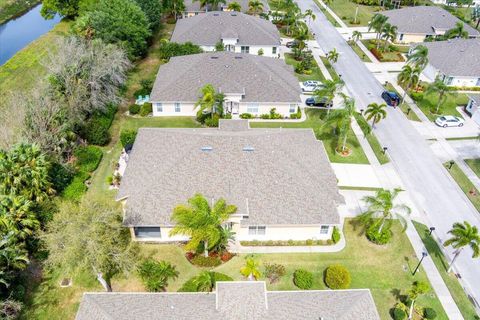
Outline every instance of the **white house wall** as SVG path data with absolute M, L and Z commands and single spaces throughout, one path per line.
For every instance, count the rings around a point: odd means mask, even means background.
M 236 239 L 240 241 L 249 241 L 256 240 L 260 241 L 277 240 L 306 240 L 310 239 L 319 240 L 326 240 L 331 239 L 332 232 L 333 230 L 333 226 L 330 226 L 328 233 L 324 234 L 320 234 L 320 225 L 296 226 L 268 226 L 267 224 L 265 231 L 265 235 L 250 235 L 248 227 L 240 227 L 233 229 L 236 233 Z
M 478 80 L 480 76 L 479 74 L 479 77 L 453 77 L 453 79 L 451 83 L 449 84 L 450 86 L 467 87 L 473 87 L 477 85 Z
M 239 114 L 246 113 L 250 113 L 256 116 L 260 116 L 262 114 L 268 114 L 272 108 L 275 108 L 277 113 L 278 113 L 285 117 L 289 117 L 291 113 L 290 112 L 290 104 L 284 103 L 271 103 L 259 104 L 258 111 L 259 112 L 249 112 L 248 107 L 253 104 L 244 102 L 240 103 L 239 110 Z M 298 107 L 296 103 L 291 103 L 296 105 L 295 106 L 295 111 L 296 113 Z
M 253 55 L 258 55 L 258 52 L 261 48 L 263 51 L 263 56 L 270 57 L 278 57 L 279 49 L 280 44 L 279 46 L 249 46 L 249 53 Z M 204 45 L 200 46 L 202 50 L 206 52 L 210 52 L 215 51 L 215 46 L 209 46 Z M 241 53 L 241 45 L 235 45 L 234 52 L 237 53 Z M 273 47 L 277 47 L 275 55 L 274 53 L 273 55 Z
M 159 112 L 158 107 L 159 103 L 157 102 L 152 102 L 152 106 L 153 116 L 196 116 L 197 110 L 195 110 L 195 104 L 193 103 L 180 103 L 180 112 L 176 112 L 175 109 L 175 103 L 170 102 L 168 103 L 161 103 L 163 110 L 162 112 Z

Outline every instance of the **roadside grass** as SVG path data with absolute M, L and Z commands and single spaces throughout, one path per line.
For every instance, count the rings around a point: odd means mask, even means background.
M 446 138 L 444 139 L 448 141 L 465 140 L 477 140 L 479 139 L 478 136 L 467 136 L 465 137 L 454 137 Z
M 352 130 L 349 131 L 347 139 L 347 145 L 352 151 L 351 155 L 347 157 L 344 157 L 338 154 L 335 150 L 337 146 L 337 138 L 333 133 L 332 128 L 322 126 L 322 125 L 327 114 L 327 110 L 315 109 L 306 109 L 307 119 L 302 122 L 251 122 L 250 125 L 253 128 L 312 128 L 318 140 L 322 140 L 330 161 L 340 163 L 346 163 L 369 164 L 368 160 L 357 138 Z
M 380 7 L 374 6 L 359 5 L 350 0 L 336 0 L 331 2 L 328 6 L 334 11 L 336 15 L 340 18 L 349 26 L 366 26 L 371 19 L 375 13 L 381 9 Z M 354 23 L 355 13 L 358 6 L 357 23 Z
M 314 0 L 314 1 L 330 23 L 335 27 L 340 27 L 340 25 L 334 17 L 322 6 L 318 0 Z
M 45 59 L 49 52 L 55 50 L 55 43 L 60 37 L 65 35 L 69 32 L 71 22 L 63 20 L 59 23 L 51 30 L 34 41 L 18 52 L 4 64 L 0 68 L 0 101 L 3 95 L 12 92 L 23 92 L 33 88 L 46 76 L 46 70 L 41 61 Z
M 474 319 L 477 314 L 472 303 L 459 282 L 454 273 L 447 273 L 449 264 L 437 242 L 435 240 L 429 233 L 429 228 L 425 225 L 415 221 L 412 221 L 426 248 L 436 267 L 448 288 L 457 306 L 465 319 Z
M 313 80 L 322 81 L 322 83 L 325 79 L 324 75 L 323 75 L 318 66 L 317 62 L 313 59 L 313 62 L 312 73 L 308 75 L 306 74 L 302 74 L 295 72 L 294 73 L 300 82 L 303 82 L 309 80 Z M 288 53 L 285 53 L 285 62 L 290 65 L 292 65 L 294 69 L 300 62 L 294 59 L 292 54 Z
M 455 162 L 450 169 L 450 164 L 451 163 L 447 162 L 443 164 L 447 170 L 451 175 L 465 194 L 472 204 L 476 209 L 476 210 L 480 212 L 480 193 L 469 179 Z
M 273 254 L 255 254 L 256 259 L 260 262 L 262 271 L 265 263 L 278 263 L 285 266 L 286 274 L 277 283 L 271 284 L 267 282 L 267 289 L 272 290 L 298 290 L 293 283 L 292 276 L 295 269 L 304 268 L 314 273 L 313 289 L 327 289 L 323 282 L 323 271 L 331 264 L 342 264 L 350 271 L 352 280 L 351 289 L 370 288 L 376 305 L 382 320 L 391 319 L 389 313 L 396 302 L 399 295 L 404 295 L 414 280 L 429 281 L 422 267 L 414 278 L 411 273 L 418 261 L 407 237 L 401 230 L 399 223 L 395 222 L 393 226 L 394 235 L 391 243 L 385 246 L 378 246 L 369 242 L 359 228 L 351 219 L 346 219 L 344 229 L 347 245 L 343 251 L 335 253 L 295 253 Z M 72 287 L 62 289 L 58 286 L 61 276 L 59 271 L 45 280 L 38 289 L 38 294 L 34 296 L 35 310 L 29 310 L 22 319 L 54 320 L 73 319 L 84 291 L 93 292 L 103 290 L 92 274 L 81 272 L 74 275 Z M 178 278 L 168 283 L 167 291 L 172 292 L 176 291 L 189 279 L 206 269 L 191 265 L 185 258 L 183 249 L 178 245 L 155 244 L 139 244 L 139 261 L 147 257 L 168 261 L 174 265 L 180 273 Z M 128 276 L 116 276 L 112 282 L 113 290 L 118 292 L 129 291 L 145 291 L 134 269 Z M 245 280 L 239 271 L 244 264 L 246 255 L 242 254 L 236 257 L 213 270 L 224 273 L 238 281 Z M 418 306 L 433 307 L 438 314 L 437 319 L 446 320 L 447 318 L 436 295 L 432 291 L 418 299 Z
M 464 160 L 467 164 L 478 177 L 480 178 L 480 159 L 466 159 Z
M 31 8 L 37 5 L 42 0 L 0 0 L 0 25 L 5 23 L 9 20 L 18 17 L 29 10 Z
M 382 188 L 371 187 L 367 187 L 351 186 L 338 186 L 339 189 L 342 190 L 362 191 L 372 191 L 374 192 L 382 190 Z
M 369 63 L 373 62 L 370 59 L 363 51 L 358 45 L 358 44 L 353 41 L 349 41 L 347 42 L 353 50 L 359 57 L 363 62 Z
M 455 109 L 459 106 L 466 105 L 469 99 L 467 95 L 463 93 L 459 93 L 456 97 L 449 93 L 447 93 L 447 98 L 444 103 L 440 107 L 439 114 L 435 114 L 439 96 L 436 92 L 435 94 L 424 94 L 422 99 L 415 101 L 417 105 L 432 123 L 439 115 L 451 115 L 463 118 L 462 115 Z
M 366 120 L 361 114 L 357 113 L 356 115 L 355 113 L 355 118 L 359 124 L 362 123 L 364 124 L 359 126 L 361 128 L 364 135 L 364 138 L 367 139 L 367 140 L 380 164 L 385 164 L 389 162 L 390 160 L 388 156 L 388 155 L 383 152 L 383 149 L 374 132 L 375 131 L 373 128 L 369 134 L 364 130 L 364 125 L 369 126 L 369 125 Z
M 402 101 L 402 103 L 399 107 L 402 112 L 404 113 L 408 120 L 414 121 L 421 122 L 420 118 L 418 117 L 416 113 L 412 110 L 409 111 L 410 108 L 407 103 L 403 103 Z M 390 82 L 385 85 L 384 86 L 387 91 L 389 91 L 397 93 L 398 96 L 403 97 L 398 92 L 393 86 Z
M 320 56 L 320 58 L 323 63 L 327 69 L 329 73 L 334 80 L 339 80 L 340 78 L 339 76 L 328 59 L 326 57 Z

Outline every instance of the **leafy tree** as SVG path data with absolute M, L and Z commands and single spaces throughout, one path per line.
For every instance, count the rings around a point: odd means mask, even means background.
M 273 263 L 265 263 L 264 268 L 265 266 L 265 272 L 264 270 L 265 277 L 269 279 L 271 285 L 272 284 L 276 282 L 280 279 L 280 278 L 286 274 L 286 270 L 284 265 Z
M 257 261 L 256 261 L 252 258 L 247 258 L 246 260 L 246 264 L 240 269 L 240 273 L 247 278 L 252 281 L 252 280 L 256 280 L 260 278 L 261 277 L 261 273 L 259 269 L 259 265 Z
M 222 41 L 218 41 L 215 45 L 215 51 L 224 51 L 225 49 L 223 44 Z
M 150 28 L 153 30 L 157 29 L 160 24 L 162 12 L 162 6 L 159 0 L 135 0 L 135 1 L 145 14 L 147 18 L 150 25 Z
M 208 250 L 212 249 L 219 241 L 222 235 L 220 227 L 232 214 L 236 212 L 237 207 L 233 205 L 228 205 L 224 199 L 217 200 L 211 209 L 209 202 L 202 194 L 195 194 L 192 198 L 188 199 L 188 205 L 179 205 L 174 208 L 171 218 L 175 223 L 174 227 L 170 232 L 171 236 L 179 234 L 189 236 L 190 240 L 185 247 L 186 250 L 196 250 L 202 242 L 205 249 L 205 257 L 208 257 Z
M 435 109 L 435 113 L 438 114 L 441 106 L 446 100 L 448 96 L 447 95 L 448 92 L 451 96 L 456 94 L 453 92 L 449 92 L 449 89 L 447 85 L 439 78 L 437 78 L 433 83 L 429 84 L 429 85 L 425 93 L 427 95 L 438 95 L 437 103 Z
M 202 271 L 193 281 L 193 283 L 197 290 L 197 292 L 211 292 L 215 286 L 216 281 L 215 278 L 215 273 L 211 271 Z
M 228 10 L 239 12 L 241 11 L 241 6 L 238 2 L 234 1 L 232 2 L 230 2 L 227 7 Z
M 344 86 L 344 82 L 342 80 L 338 79 L 334 79 L 330 80 L 328 79 L 323 82 L 321 87 L 314 92 L 314 97 L 316 101 L 320 101 L 322 99 L 326 99 L 327 103 L 331 103 L 337 94 L 341 92 Z
M 99 0 L 98 4 L 95 6 L 95 10 L 87 13 L 84 17 L 84 21 L 85 28 L 91 28 L 93 31 L 93 37 L 101 39 L 106 43 L 119 45 L 127 51 L 129 57 L 132 59 L 142 56 L 147 51 L 147 40 L 151 35 L 150 27 L 147 17 L 140 7 L 132 0 Z
M 185 10 L 185 5 L 184 0 L 162 0 L 162 5 L 163 11 L 171 16 L 175 17 L 175 21 L 176 20 L 178 16 L 182 14 Z
M 15 146 L 7 152 L 0 150 L 0 194 L 19 196 L 31 201 L 42 202 L 55 192 L 54 191 L 49 180 L 49 175 L 50 163 L 37 145 L 33 144 L 32 145 L 22 143 Z
M 195 108 L 199 108 L 199 113 L 210 113 L 213 119 L 214 114 L 218 114 L 219 116 L 223 116 L 223 96 L 221 93 L 217 93 L 215 89 L 212 84 L 207 84 L 200 89 L 200 96 L 195 105 Z
M 137 271 L 144 284 L 148 291 L 155 292 L 161 291 L 165 291 L 168 284 L 169 279 L 174 279 L 178 278 L 179 273 L 173 265 L 166 261 L 157 261 L 151 258 L 146 259 L 138 266 Z
M 33 210 L 33 202 L 20 196 L 0 195 L 0 229 L 2 233 L 7 233 L 13 231 L 14 233 L 19 239 L 24 240 L 29 236 L 33 235 L 34 231 L 38 229 L 40 224 L 37 218 L 36 214 Z
M 77 16 L 79 12 L 79 10 L 82 0 L 43 0 L 42 2 L 41 15 L 46 19 L 52 19 L 57 13 L 63 17 L 71 19 Z
M 452 235 L 451 237 L 444 242 L 443 246 L 451 246 L 456 250 L 453 258 L 450 264 L 447 272 L 450 272 L 456 260 L 460 254 L 463 249 L 468 246 L 473 250 L 472 258 L 476 258 L 480 256 L 480 235 L 476 226 L 473 226 L 466 221 L 462 223 L 454 223 L 452 229 L 448 233 Z
M 383 119 L 385 119 L 387 115 L 386 108 L 386 104 L 382 104 L 372 103 L 368 105 L 366 110 L 365 111 L 366 120 L 368 121 L 372 120 L 372 128 L 374 128 L 376 123 L 378 123 Z
M 354 43 L 357 43 L 363 36 L 363 35 L 360 31 L 356 30 L 355 29 L 352 33 L 352 41 L 353 39 Z
M 404 86 L 405 90 L 403 95 L 402 98 L 402 102 L 403 102 L 407 93 L 409 89 L 415 86 L 417 86 L 419 81 L 421 72 L 420 68 L 416 67 L 409 64 L 407 64 L 402 67 L 402 71 L 399 74 L 397 78 L 400 85 Z
M 263 12 L 263 3 L 259 0 L 251 0 L 248 2 L 249 10 L 252 14 L 257 15 Z
M 420 281 L 414 281 L 412 285 L 408 292 L 408 296 L 411 300 L 411 302 L 409 314 L 409 319 L 412 319 L 415 301 L 422 295 L 426 293 L 430 290 L 428 283 Z
M 458 38 L 462 38 L 467 39 L 469 36 L 468 31 L 465 30 L 465 25 L 463 22 L 459 21 L 458 21 L 453 28 L 447 31 L 446 30 L 445 36 L 447 39 Z
M 395 199 L 402 190 L 398 188 L 391 190 L 382 189 L 376 192 L 375 196 L 366 196 L 362 199 L 368 207 L 367 211 L 363 213 L 359 216 L 359 220 L 365 224 L 370 224 L 374 218 L 380 219 L 379 224 L 378 232 L 381 233 L 387 221 L 396 218 L 399 220 L 403 227 L 403 231 L 405 231 L 407 227 L 407 222 L 402 213 L 410 214 L 411 210 L 406 204 L 395 204 Z
M 327 53 L 326 57 L 330 62 L 335 63 L 337 62 L 339 57 L 339 53 L 337 52 L 336 48 L 334 48 Z
M 172 57 L 176 56 L 189 55 L 193 54 L 202 53 L 203 51 L 199 46 L 192 43 L 188 42 L 182 44 L 173 42 L 165 41 L 161 43 L 159 50 L 161 60 L 162 59 L 168 60 Z
M 126 273 L 131 270 L 136 260 L 137 248 L 135 244 L 130 242 L 131 238 L 128 228 L 123 227 L 122 220 L 123 214 L 119 204 L 93 199 L 85 199 L 79 204 L 64 202 L 47 226 L 46 231 L 41 236 L 49 252 L 46 264 L 50 268 L 61 267 L 71 273 L 79 269 L 91 270 L 106 291 L 111 291 L 111 278 L 118 273 Z
M 422 45 L 418 45 L 412 50 L 408 56 L 407 60 L 407 64 L 409 64 L 419 68 L 419 70 L 423 71 L 428 64 L 428 49 L 426 46 Z

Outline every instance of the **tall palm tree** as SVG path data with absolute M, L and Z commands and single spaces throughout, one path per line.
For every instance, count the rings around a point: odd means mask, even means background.
M 384 24 L 388 21 L 388 17 L 385 16 L 381 14 L 377 13 L 372 18 L 368 25 L 368 31 L 374 30 L 377 33 L 376 38 L 377 43 L 379 42 L 381 34 Z
M 197 292 L 209 292 L 213 291 L 216 282 L 215 277 L 215 273 L 211 271 L 202 271 L 193 281 L 193 283 L 197 290 Z
M 473 250 L 472 258 L 476 258 L 480 256 L 480 236 L 477 227 L 471 225 L 466 221 L 463 223 L 454 223 L 452 229 L 448 233 L 452 235 L 452 237 L 446 240 L 443 245 L 447 246 L 451 245 L 456 251 L 447 271 L 450 272 L 456 260 L 460 254 L 463 249 L 468 246 Z
M 382 38 L 384 38 L 384 46 L 383 51 L 385 52 L 389 43 L 389 41 L 392 42 L 396 39 L 397 35 L 397 30 L 398 30 L 397 26 L 392 25 L 389 23 L 385 23 L 385 24 L 382 30 Z
M 308 16 L 308 25 L 310 25 L 311 21 L 315 21 L 316 17 L 316 16 L 311 9 L 307 9 L 306 11 L 305 9 L 304 17 L 307 18 Z
M 359 220 L 367 225 L 375 218 L 381 219 L 380 220 L 379 232 L 380 234 L 387 221 L 397 218 L 403 227 L 403 231 L 405 231 L 407 227 L 406 220 L 403 215 L 405 213 L 410 214 L 411 210 L 406 204 L 395 204 L 395 199 L 402 190 L 398 188 L 391 190 L 387 190 L 383 189 L 376 192 L 375 196 L 366 196 L 361 199 L 366 203 L 368 207 L 367 211 L 363 213 L 359 216 Z
M 233 11 L 240 12 L 241 10 L 241 6 L 238 2 L 234 1 L 234 2 L 229 3 L 227 9 Z
M 402 98 L 402 102 L 403 102 L 409 89 L 412 87 L 417 86 L 420 78 L 421 70 L 416 66 L 407 64 L 402 67 L 402 71 L 399 74 L 397 78 L 398 82 L 400 85 L 404 86 L 405 90 L 403 95 Z
M 259 269 L 259 264 L 252 258 L 248 258 L 247 257 L 245 266 L 244 266 L 240 269 L 240 273 L 244 276 L 246 277 L 250 280 L 256 280 L 260 278 L 261 274 L 261 273 Z
M 417 45 L 409 54 L 407 60 L 407 64 L 413 65 L 423 71 L 427 65 L 429 61 L 428 56 L 428 49 L 426 46 L 422 45 Z
M 206 112 L 210 113 L 213 118 L 214 113 L 220 116 L 224 115 L 223 114 L 223 101 L 224 97 L 223 94 L 217 93 L 215 89 L 212 84 L 207 84 L 200 89 L 200 96 L 195 105 L 195 108 L 199 108 L 199 112 Z
M 418 298 L 420 296 L 427 293 L 430 289 L 428 283 L 420 281 L 415 281 L 412 285 L 407 294 L 411 301 L 411 303 L 409 313 L 409 319 L 412 319 L 413 315 L 414 305 L 415 302 Z
M 233 205 L 228 205 L 222 197 L 214 203 L 213 208 L 209 206 L 209 202 L 202 194 L 195 194 L 192 198 L 188 199 L 188 205 L 179 205 L 174 208 L 171 218 L 176 224 L 170 232 L 170 236 L 177 235 L 185 235 L 191 237 L 185 248 L 188 250 L 196 250 L 202 242 L 205 249 L 205 257 L 208 257 L 208 251 L 217 244 L 221 237 L 221 232 L 220 227 L 231 215 L 237 211 L 237 207 Z
M 306 47 L 305 40 L 308 40 L 309 36 L 309 32 L 308 27 L 304 24 L 302 24 L 295 28 L 294 34 L 294 38 L 297 42 L 298 44 L 297 45 L 298 53 L 300 56 L 302 52 L 305 47 Z
M 339 57 L 339 53 L 337 52 L 336 48 L 334 48 L 328 52 L 326 56 L 327 60 L 331 61 L 329 62 L 335 63 L 337 62 Z
M 345 83 L 342 80 L 338 79 L 333 79 L 331 80 L 326 80 L 323 82 L 321 87 L 314 92 L 314 98 L 316 101 L 320 101 L 320 100 L 325 98 L 327 103 L 331 103 L 337 94 L 341 92 Z
M 437 78 L 433 83 L 429 84 L 429 85 L 425 93 L 427 95 L 433 95 L 438 94 L 438 100 L 436 106 L 435 113 L 438 114 L 441 106 L 445 101 L 447 98 L 447 93 L 449 93 L 449 89 L 447 85 L 439 78 Z M 451 91 L 450 95 L 455 95 L 455 93 Z
M 363 35 L 360 31 L 356 30 L 355 29 L 352 33 L 352 39 L 354 43 L 357 43 L 363 36 Z
M 455 27 L 449 30 L 445 33 L 446 38 L 450 39 L 455 38 L 462 38 L 466 39 L 470 36 L 469 35 L 468 31 L 465 30 L 465 25 L 463 22 L 459 21 L 455 24 Z
M 251 0 L 248 2 L 249 8 L 249 10 L 252 14 L 257 15 L 263 12 L 263 3 L 259 0 Z
M 387 115 L 386 108 L 386 104 L 382 104 L 372 103 L 368 105 L 366 110 L 365 111 L 366 120 L 368 121 L 372 120 L 372 129 L 374 128 L 376 123 L 378 123 L 383 119 L 385 119 Z

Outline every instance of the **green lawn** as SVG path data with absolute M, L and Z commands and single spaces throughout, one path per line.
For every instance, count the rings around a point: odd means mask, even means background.
M 262 265 L 266 262 L 283 264 L 286 268 L 286 275 L 282 277 L 278 283 L 266 285 L 269 290 L 297 290 L 292 281 L 292 273 L 299 268 L 304 268 L 314 273 L 314 284 L 312 289 L 326 289 L 322 279 L 325 268 L 332 264 L 342 264 L 348 268 L 351 273 L 352 279 L 351 288 L 370 288 L 381 318 L 385 320 L 390 319 L 389 311 L 394 305 L 399 294 L 404 295 L 413 281 L 418 280 L 428 281 L 422 268 L 414 278 L 410 273 L 418 262 L 406 234 L 401 234 L 399 224 L 395 222 L 394 227 L 395 234 L 392 242 L 386 246 L 378 246 L 370 243 L 360 231 L 352 224 L 350 220 L 346 220 L 344 231 L 348 245 L 343 251 L 336 253 L 303 253 L 281 254 L 256 254 L 255 256 Z M 61 278 L 59 273 L 50 276 L 37 288 L 31 302 L 37 307 L 25 313 L 23 319 L 55 320 L 73 319 L 83 292 L 88 291 L 98 291 L 102 289 L 90 273 L 78 273 L 73 276 L 73 286 L 69 288 L 61 288 L 57 285 Z M 165 260 L 174 264 L 180 273 L 178 279 L 170 282 L 167 291 L 177 291 L 185 281 L 199 273 L 201 269 L 192 265 L 187 261 L 181 248 L 175 245 L 141 244 L 139 253 L 141 257 L 153 257 L 159 260 Z M 145 291 L 134 271 L 127 277 L 118 277 L 113 279 L 113 291 Z M 214 269 L 229 275 L 236 280 L 245 280 L 238 271 L 244 263 L 245 254 L 234 258 L 225 264 Z M 437 320 L 446 320 L 447 318 L 436 296 L 433 291 L 418 300 L 418 305 L 432 307 L 438 312 Z
M 415 101 L 417 105 L 432 123 L 440 115 L 451 115 L 463 118 L 461 115 L 456 109 L 458 106 L 467 104 L 469 99 L 467 95 L 462 93 L 458 94 L 455 96 L 447 92 L 447 98 L 440 107 L 439 114 L 435 114 L 439 96 L 435 93 L 436 94 L 424 94 L 422 99 L 418 101 Z
M 314 80 L 323 81 L 326 79 L 325 78 L 317 64 L 315 60 L 313 60 L 314 67 L 312 69 L 312 73 L 308 75 L 306 74 L 302 74 L 295 72 L 295 74 L 299 80 L 301 82 L 309 80 Z M 286 52 L 285 57 L 285 62 L 290 65 L 292 65 L 294 69 L 295 68 L 297 64 L 301 63 L 300 62 L 294 59 L 292 54 Z
M 0 25 L 8 21 L 9 20 L 19 16 L 28 11 L 32 7 L 39 3 L 41 0 L 0 0 Z
M 352 41 L 348 41 L 348 43 L 353 50 L 359 57 L 363 62 L 370 63 L 372 62 L 369 58 L 363 51 L 356 43 Z
M 436 266 L 456 303 L 465 319 L 473 319 L 477 315 L 473 305 L 464 291 L 462 287 L 453 273 L 447 273 L 448 267 L 448 262 L 439 246 L 433 237 L 429 233 L 429 228 L 425 225 L 415 221 L 412 221 L 425 246 L 429 254 Z
M 445 162 L 444 165 L 448 170 L 451 175 L 465 194 L 471 202 L 476 209 L 480 212 L 480 192 L 475 187 L 465 174 L 458 166 L 455 162 L 450 170 L 449 168 L 450 166 L 449 162 Z
M 366 134 L 365 130 L 363 130 L 363 129 L 365 125 L 369 126 L 364 117 L 358 113 L 355 117 L 357 121 L 359 124 L 363 122 L 363 126 L 360 126 L 365 136 L 377 158 L 381 165 L 389 162 L 390 160 L 388 156 L 389 155 L 384 154 L 383 149 L 383 148 L 379 142 L 375 135 L 374 130 L 372 130 L 370 134 Z
M 320 58 L 327 69 L 332 78 L 337 80 L 340 78 L 339 76 L 328 59 L 325 57 L 320 56 Z
M 380 7 L 373 6 L 359 5 L 350 0 L 334 0 L 328 5 L 336 14 L 340 18 L 349 26 L 366 26 L 371 19 L 374 14 L 375 14 L 375 10 L 379 11 Z M 356 9 L 358 7 L 357 23 L 354 25 L 354 20 Z
M 480 159 L 465 159 L 465 161 L 467 164 L 474 172 L 479 178 L 480 176 Z
M 313 109 L 307 109 L 307 119 L 303 122 L 251 122 L 249 126 L 256 128 L 276 128 L 280 127 L 285 128 L 312 128 L 314 131 L 317 138 L 323 141 L 326 151 L 331 162 L 344 163 L 348 163 L 369 164 L 368 160 L 360 145 L 356 136 L 352 131 L 349 132 L 347 140 L 347 145 L 352 151 L 351 155 L 347 157 L 340 156 L 335 150 L 337 143 L 337 139 L 332 133 L 332 128 L 322 127 L 323 120 L 327 114 L 327 110 Z
M 314 0 L 314 1 L 326 17 L 329 22 L 335 27 L 340 27 L 340 25 L 334 17 L 321 5 L 320 4 L 318 0 Z
M 401 54 L 402 52 L 396 50 L 406 50 L 402 47 L 396 46 L 389 43 L 387 45 L 387 50 L 383 51 L 385 43 L 385 40 L 380 40 L 379 52 L 382 54 L 380 58 L 377 54 L 376 57 L 380 62 L 401 62 L 405 61 Z M 366 40 L 361 40 L 364 45 L 374 54 L 374 52 L 372 48 L 376 48 L 377 40 L 373 39 L 364 39 Z

